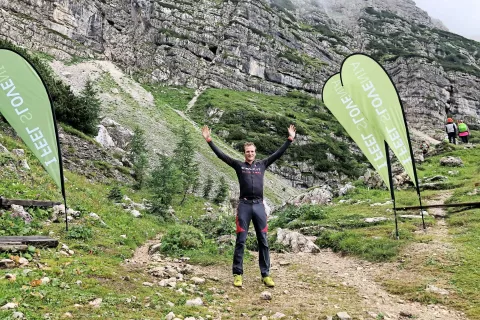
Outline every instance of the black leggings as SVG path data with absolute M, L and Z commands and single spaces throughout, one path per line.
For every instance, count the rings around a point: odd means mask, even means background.
M 448 133 L 448 138 L 450 143 L 456 144 L 456 136 L 455 132 L 450 132 L 452 133 Z
M 241 200 L 237 208 L 236 223 L 236 229 L 237 235 L 232 268 L 233 274 L 243 275 L 243 260 L 245 244 L 247 238 L 250 221 L 253 221 L 257 239 L 259 251 L 259 266 L 262 277 L 268 276 L 270 267 L 269 246 L 268 248 L 267 233 L 268 229 L 266 212 L 262 200 L 259 200 L 255 202 Z

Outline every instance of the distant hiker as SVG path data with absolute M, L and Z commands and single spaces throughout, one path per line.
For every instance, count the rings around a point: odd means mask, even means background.
M 445 127 L 448 137 L 449 142 L 455 144 L 456 144 L 456 137 L 458 129 L 452 118 L 448 118 L 447 121 L 447 123 Z
M 468 136 L 470 135 L 468 126 L 462 121 L 464 120 L 459 120 L 458 127 L 458 134 L 461 139 L 463 143 L 468 143 Z
M 252 220 L 255 229 L 259 250 L 259 265 L 263 283 L 269 287 L 274 287 L 275 284 L 269 274 L 270 268 L 270 264 L 269 249 L 267 239 L 267 233 L 268 229 L 267 220 L 263 199 L 264 174 L 268 166 L 281 157 L 296 136 L 296 130 L 294 125 L 290 125 L 288 132 L 289 136 L 286 142 L 274 153 L 267 158 L 262 160 L 256 160 L 256 148 L 254 144 L 250 142 L 244 143 L 244 161 L 236 160 L 226 155 L 215 146 L 211 138 L 211 130 L 205 125 L 202 129 L 202 135 L 208 143 L 213 151 L 218 157 L 235 170 L 239 181 L 240 189 L 239 203 L 237 208 L 236 219 L 236 232 L 237 234 L 232 269 L 234 277 L 234 286 L 239 287 L 243 285 L 242 281 L 243 269 L 243 258 L 246 240 L 250 223 Z
M 421 143 L 420 147 L 422 151 L 423 157 L 425 158 L 428 152 L 430 147 L 429 143 L 425 140 Z

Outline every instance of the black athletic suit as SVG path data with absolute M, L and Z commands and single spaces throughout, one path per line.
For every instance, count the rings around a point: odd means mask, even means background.
M 226 155 L 215 146 L 211 140 L 208 143 L 216 155 L 235 170 L 240 184 L 240 194 L 236 217 L 236 230 L 237 236 L 232 268 L 233 274 L 243 275 L 243 255 L 250 222 L 253 221 L 259 248 L 259 264 L 262 277 L 268 276 L 270 267 L 269 249 L 267 239 L 267 230 L 268 232 L 267 218 L 263 201 L 263 196 L 264 174 L 267 168 L 275 161 L 281 157 L 291 143 L 293 139 L 289 138 L 282 146 L 279 150 L 264 160 L 256 160 L 251 164 L 233 159 Z

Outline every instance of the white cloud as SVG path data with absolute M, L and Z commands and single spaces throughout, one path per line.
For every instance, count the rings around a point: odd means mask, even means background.
M 480 16 L 480 0 L 413 0 L 416 2 L 417 6 L 426 11 L 433 18 L 440 19 L 447 27 L 450 31 L 466 37 L 480 39 L 480 23 L 478 23 L 478 19 Z

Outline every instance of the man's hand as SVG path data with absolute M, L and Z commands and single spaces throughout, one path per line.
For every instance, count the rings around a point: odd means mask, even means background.
M 206 125 L 205 124 L 202 128 L 202 134 L 206 141 L 210 140 L 211 136 L 211 129 Z
M 290 136 L 293 140 L 295 137 L 296 133 L 296 129 L 294 125 L 293 124 L 288 128 L 289 138 Z

